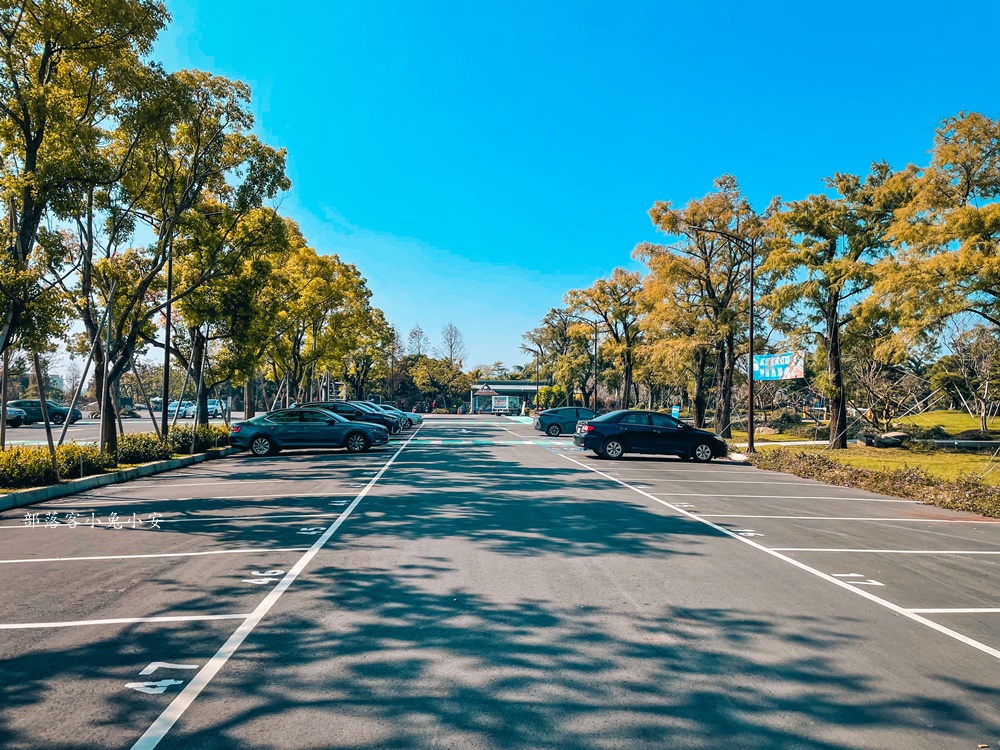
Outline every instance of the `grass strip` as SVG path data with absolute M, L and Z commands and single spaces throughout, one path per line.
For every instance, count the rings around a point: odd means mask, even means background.
M 911 500 L 944 508 L 974 513 L 990 517 L 1000 517 L 1000 487 L 987 484 L 977 475 L 962 474 L 953 479 L 945 479 L 917 466 L 905 466 L 888 470 L 854 466 L 830 456 L 831 452 L 808 451 L 789 448 L 774 448 L 747 456 L 748 461 L 755 466 L 765 470 L 781 472 L 831 485 L 858 489 L 888 496 Z

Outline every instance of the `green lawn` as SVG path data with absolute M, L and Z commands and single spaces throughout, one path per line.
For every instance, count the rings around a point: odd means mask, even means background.
M 908 467 L 919 468 L 943 479 L 950 480 L 956 479 L 962 474 L 982 474 L 989 464 L 992 470 L 981 479 L 985 484 L 1000 485 L 1000 455 L 993 463 L 989 454 L 960 453 L 947 451 L 913 452 L 906 449 L 883 449 L 861 446 L 851 446 L 845 450 L 825 450 L 818 446 L 804 446 L 789 449 L 806 452 L 822 452 L 827 457 L 851 467 L 889 471 Z
M 928 428 L 939 425 L 953 435 L 967 430 L 978 430 L 980 426 L 979 419 L 971 417 L 966 411 L 936 410 L 920 414 L 909 416 L 898 421 L 902 423 L 907 423 L 923 428 Z M 988 420 L 987 424 L 990 431 L 1000 431 L 1000 418 Z
M 767 435 L 755 434 L 755 444 L 781 443 L 803 441 L 811 440 L 813 438 L 787 434 L 775 434 Z M 729 440 L 736 443 L 747 443 L 748 437 L 748 433 L 745 431 L 732 430 L 732 436 Z

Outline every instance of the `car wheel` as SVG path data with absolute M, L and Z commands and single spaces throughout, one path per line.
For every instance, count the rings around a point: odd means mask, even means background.
M 624 445 L 617 439 L 611 439 L 606 441 L 602 449 L 602 455 L 607 458 L 612 459 L 617 459 L 624 455 L 625 451 Z
M 696 462 L 705 463 L 710 462 L 713 456 L 711 445 L 700 443 L 695 446 L 691 452 L 691 456 Z
M 275 452 L 275 447 L 270 438 L 263 436 L 264 435 L 253 438 L 250 445 L 250 449 L 253 454 L 257 456 L 266 456 Z
M 13 420 L 7 423 L 10 427 L 15 428 L 22 426 L 22 420 L 19 416 Z
M 65 420 L 65 415 L 57 413 L 52 416 L 52 420 L 53 424 L 58 425 L 62 425 Z
M 400 433 L 401 429 L 399 425 L 392 425 L 389 429 L 390 434 L 392 435 L 396 435 Z
M 352 433 L 347 438 L 345 442 L 345 446 L 349 453 L 359 453 L 367 451 L 370 447 L 370 442 L 366 436 L 361 433 Z
M 406 426 L 408 429 L 413 427 L 414 424 L 412 420 L 408 418 L 406 421 Z
M 546 432 L 550 437 L 555 437 L 560 435 L 562 431 L 560 425 L 556 423 L 552 423 L 546 430 Z

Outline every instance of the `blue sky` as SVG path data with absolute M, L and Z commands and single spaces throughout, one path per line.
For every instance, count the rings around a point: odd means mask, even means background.
M 257 130 L 267 142 L 288 148 L 292 187 L 281 208 L 300 223 L 312 245 L 357 264 L 374 292 L 374 301 L 404 333 L 418 322 L 436 343 L 443 325 L 452 320 L 466 335 L 470 363 L 523 361 L 519 340 L 569 288 L 586 286 L 618 265 L 634 267 L 629 253 L 639 241 L 658 239 L 645 212 L 658 199 L 683 203 L 710 190 L 714 176 L 734 173 L 756 207 L 763 209 L 774 194 L 790 200 L 822 190 L 821 178 L 836 171 L 864 172 L 872 160 L 886 158 L 895 166 L 924 161 L 938 121 L 963 109 L 999 116 L 997 48 L 988 35 L 1000 22 L 1000 3 L 970 2 L 951 10 L 931 2 L 500 3 L 438 2 L 301 2 L 284 6 L 250 0 L 167 0 L 174 21 L 158 42 L 155 56 L 169 68 L 196 67 L 252 84 Z

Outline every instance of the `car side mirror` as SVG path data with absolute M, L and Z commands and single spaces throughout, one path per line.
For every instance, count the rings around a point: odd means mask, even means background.
M 335 425 L 337 422 L 337 420 L 333 419 L 328 419 L 327 422 L 328 425 Z

